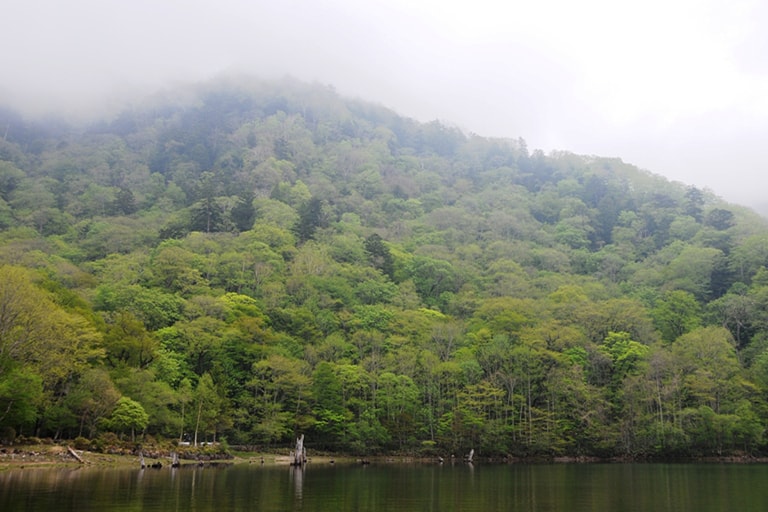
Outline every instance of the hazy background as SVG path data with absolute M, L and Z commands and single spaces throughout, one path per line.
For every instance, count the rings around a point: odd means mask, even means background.
M 669 178 L 712 190 L 724 198 L 768 213 L 768 200 L 765 196 L 768 119 L 768 3 L 757 0 L 533 0 L 529 1 L 373 0 L 0 0 L 0 101 L 35 115 L 52 109 L 72 113 L 91 113 L 120 105 L 123 100 L 176 84 L 209 79 L 224 73 L 248 73 L 267 78 L 285 75 L 335 86 L 343 94 L 376 102 L 423 121 L 438 119 L 483 136 L 523 137 L 531 148 L 616 157 Z

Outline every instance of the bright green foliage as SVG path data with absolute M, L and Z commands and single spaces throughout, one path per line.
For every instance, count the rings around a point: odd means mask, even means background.
M 665 293 L 657 302 L 651 313 L 664 341 L 670 343 L 682 335 L 698 327 L 701 321 L 701 309 L 695 298 L 691 293 L 681 290 L 674 290 Z
M 147 426 L 149 422 L 149 416 L 145 411 L 141 404 L 125 396 L 120 398 L 110 416 L 105 422 L 110 428 L 120 432 L 130 429 L 131 435 L 131 441 L 135 441 L 135 435 L 136 431 L 143 431 Z
M 9 370 L 5 369 L 0 375 L 0 427 L 6 426 L 17 427 L 28 427 L 37 419 L 39 406 L 43 398 L 42 378 L 34 373 L 27 371 L 15 369 Z
M 629 375 L 635 372 L 639 363 L 647 354 L 649 350 L 647 346 L 639 343 L 631 339 L 629 333 L 623 332 L 610 332 L 599 349 L 599 350 L 609 357 L 612 362 L 612 374 L 615 381 L 619 382 Z
M 467 136 L 438 122 L 421 124 L 380 107 L 342 98 L 329 89 L 283 81 L 279 83 L 217 84 L 181 95 L 176 103 L 133 112 L 131 128 L 108 123 L 83 131 L 14 129 L 0 150 L 0 426 L 2 432 L 66 438 L 113 432 L 199 443 L 224 438 L 232 444 L 282 448 L 303 432 L 312 448 L 359 453 L 409 453 L 541 456 L 574 455 L 653 457 L 768 452 L 762 429 L 768 420 L 765 393 L 768 388 L 768 225 L 754 213 L 613 159 L 528 150 L 524 141 Z
M 253 408 L 250 412 L 255 419 L 253 430 L 260 441 L 268 444 L 282 441 L 294 433 L 294 429 L 299 421 L 299 416 L 307 413 L 311 394 L 309 370 L 305 362 L 273 354 L 253 365 L 253 378 L 247 383 L 253 394 Z
M 225 412 L 225 402 L 219 394 L 219 392 L 209 373 L 204 373 L 201 377 L 196 388 L 193 393 L 192 403 L 194 407 L 193 412 L 194 416 L 191 420 L 190 425 L 194 432 L 193 439 L 193 443 L 196 447 L 199 442 L 207 441 L 216 442 L 216 437 L 222 422 L 226 421 L 222 416 Z

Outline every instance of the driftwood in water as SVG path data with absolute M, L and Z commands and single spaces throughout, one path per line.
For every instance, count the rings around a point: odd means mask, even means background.
M 291 452 L 290 457 L 291 460 L 290 463 L 291 466 L 302 466 L 306 463 L 307 459 L 306 454 L 306 450 L 303 444 L 304 440 L 304 436 L 303 434 L 298 438 L 297 438 L 295 450 Z
M 82 464 L 85 464 L 85 462 L 75 451 L 72 447 L 68 446 L 67 449 L 69 454 L 79 462 Z

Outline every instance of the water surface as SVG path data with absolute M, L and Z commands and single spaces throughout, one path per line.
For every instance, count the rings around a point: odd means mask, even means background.
M 198 512 L 253 511 L 460 511 L 464 512 L 515 511 L 697 511 L 768 511 L 768 466 L 729 464 L 544 464 L 535 465 L 392 464 L 365 465 L 309 465 L 304 469 L 253 464 L 243 464 L 225 467 L 144 469 L 120 468 L 16 469 L 0 473 L 0 511 L 86 512 L 91 511 L 194 511 Z

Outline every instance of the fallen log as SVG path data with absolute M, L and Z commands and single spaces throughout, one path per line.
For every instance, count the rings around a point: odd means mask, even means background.
M 79 462 L 82 464 L 86 463 L 84 459 L 81 458 L 75 451 L 72 447 L 68 446 L 67 447 L 68 453 Z

